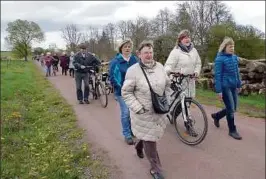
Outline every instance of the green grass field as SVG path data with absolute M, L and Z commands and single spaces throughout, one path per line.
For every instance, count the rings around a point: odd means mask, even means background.
M 12 61 L 10 66 L 7 69 L 4 61 L 1 65 L 1 131 L 2 150 L 1 167 L 2 179 L 20 178 L 24 179 L 78 179 L 83 178 L 104 179 L 108 177 L 108 171 L 101 161 L 95 159 L 90 152 L 90 145 L 84 142 L 83 135 L 83 131 L 77 128 L 76 118 L 72 109 L 48 81 L 44 79 L 43 74 L 38 70 L 33 62 L 16 61 Z
M 240 96 L 238 102 L 238 110 L 239 112 L 247 115 L 252 117 L 265 118 L 265 96 L 263 95 L 258 95 L 252 94 L 254 95 L 246 96 Z M 217 95 L 212 91 L 200 89 L 197 89 L 196 96 L 197 100 L 203 104 L 215 106 L 219 107 L 223 107 L 224 105 L 223 103 L 219 101 Z

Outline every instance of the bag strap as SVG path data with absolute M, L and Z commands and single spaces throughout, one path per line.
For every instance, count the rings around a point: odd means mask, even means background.
M 143 66 L 142 68 L 140 64 L 140 67 L 145 77 L 151 91 L 153 92 L 153 90 L 149 81 L 146 73 L 144 69 L 143 70 Z

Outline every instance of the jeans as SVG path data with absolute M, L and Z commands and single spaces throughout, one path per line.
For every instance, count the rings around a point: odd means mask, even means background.
M 69 72 L 70 76 L 74 77 L 74 68 L 69 68 Z
M 234 112 L 236 111 L 237 107 L 238 93 L 236 88 L 224 88 L 222 89 L 223 101 L 225 105 L 225 108 L 215 114 L 215 119 L 218 120 L 219 120 L 226 116 L 228 126 L 229 130 L 229 132 L 235 132 L 236 130 L 236 128 L 234 120 Z
M 51 76 L 51 66 L 46 66 L 46 76 Z
M 120 106 L 120 113 L 122 128 L 122 132 L 125 138 L 132 138 L 131 132 L 130 115 L 129 110 L 127 106 L 122 97 L 123 96 L 115 96 Z
M 82 73 L 78 72 L 75 74 L 76 88 L 77 100 L 81 101 L 82 100 L 86 100 L 84 101 L 88 100 L 89 96 L 89 74 L 87 73 Z M 84 95 L 83 92 L 81 86 L 82 88 L 82 79 L 84 83 Z

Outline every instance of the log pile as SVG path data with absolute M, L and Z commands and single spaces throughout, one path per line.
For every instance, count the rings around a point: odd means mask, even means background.
M 265 94 L 266 90 L 266 61 L 265 59 L 253 60 L 249 60 L 239 57 L 239 65 L 240 77 L 242 82 L 242 86 L 240 91 L 240 95 L 244 95 L 246 96 L 252 94 L 250 93 Z M 201 80 L 198 81 L 199 85 L 203 87 L 205 89 L 210 89 L 214 90 L 214 63 L 208 63 L 207 65 L 202 68 Z

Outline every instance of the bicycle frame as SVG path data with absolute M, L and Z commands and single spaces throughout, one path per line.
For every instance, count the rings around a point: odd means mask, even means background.
M 170 112 L 171 110 L 173 105 L 175 104 L 174 110 L 175 109 L 180 105 L 181 102 L 181 107 L 183 119 L 186 123 L 188 120 L 187 121 L 186 111 L 188 114 L 188 116 L 190 116 L 190 112 L 188 109 L 187 111 L 185 110 L 191 106 L 187 105 L 185 107 L 185 99 L 187 99 L 191 97 L 187 97 L 185 92 L 186 88 L 182 90 L 181 86 L 182 82 L 186 77 L 191 76 L 189 75 L 183 76 L 185 77 L 180 76 L 179 82 L 177 82 L 178 76 L 174 76 L 174 80 L 172 80 L 172 84 L 176 86 L 176 88 L 172 94 L 169 96 L 175 96 L 174 100 L 170 103 Z M 176 100 L 179 98 L 180 96 L 180 100 Z M 188 81 L 188 85 L 189 87 L 189 83 Z

